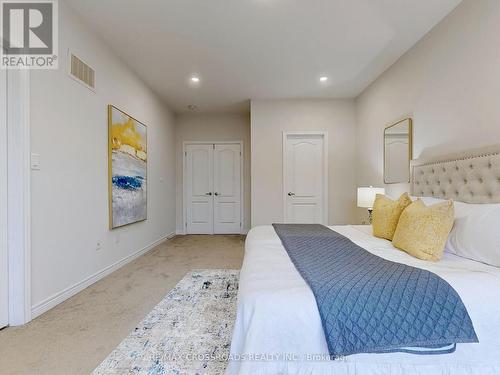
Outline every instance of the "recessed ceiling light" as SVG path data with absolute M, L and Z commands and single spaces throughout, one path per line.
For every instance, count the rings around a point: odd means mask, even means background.
M 320 82 L 326 82 L 328 81 L 328 77 L 327 76 L 323 76 L 319 78 Z
M 191 77 L 191 82 L 195 83 L 199 83 L 200 82 L 200 78 L 196 76 L 192 76 L 194 77 Z

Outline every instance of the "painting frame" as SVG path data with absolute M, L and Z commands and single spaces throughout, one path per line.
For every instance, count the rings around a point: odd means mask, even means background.
M 108 191 L 108 203 L 109 229 L 111 230 L 130 225 L 145 221 L 147 220 L 147 185 L 148 167 L 147 152 L 148 154 L 147 145 L 147 125 L 127 113 L 119 108 L 109 103 L 107 110 L 108 120 Z M 122 116 L 130 121 L 143 127 L 145 136 L 145 149 L 144 172 L 143 180 L 145 188 L 144 209 L 144 216 L 132 221 L 124 223 L 118 223 L 114 218 L 114 205 L 113 200 L 114 196 L 113 191 L 114 178 L 113 165 L 113 152 L 116 148 L 113 135 L 113 130 L 116 125 L 113 121 L 113 117 L 114 113 L 118 113 Z

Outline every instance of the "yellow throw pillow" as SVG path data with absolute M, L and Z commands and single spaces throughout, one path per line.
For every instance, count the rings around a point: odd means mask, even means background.
M 398 248 L 417 258 L 425 260 L 437 261 L 441 259 L 448 236 L 454 224 L 454 208 L 453 201 L 448 201 L 429 206 L 425 205 L 422 200 L 418 199 L 404 210 L 400 218 L 393 240 L 393 245 Z
M 377 237 L 392 240 L 400 217 L 405 208 L 410 205 L 412 201 L 408 194 L 404 193 L 397 201 L 392 200 L 385 196 L 377 193 L 374 204 L 372 217 L 373 235 Z

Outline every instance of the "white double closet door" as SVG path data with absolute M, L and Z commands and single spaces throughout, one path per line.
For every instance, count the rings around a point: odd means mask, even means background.
M 241 202 L 242 182 L 241 143 L 211 143 L 209 144 L 185 144 L 185 214 L 186 219 L 185 224 L 186 234 L 232 234 L 241 233 Z

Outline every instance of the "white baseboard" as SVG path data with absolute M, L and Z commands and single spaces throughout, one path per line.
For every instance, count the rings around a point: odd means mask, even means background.
M 108 275 L 153 249 L 155 247 L 167 240 L 175 236 L 174 231 L 164 236 L 143 248 L 128 256 L 106 267 L 100 271 L 73 285 L 55 294 L 41 302 L 33 306 L 31 310 L 31 318 L 33 319 L 37 317 L 78 293 Z
M 175 235 L 186 235 L 186 232 L 180 229 L 177 229 L 175 233 Z M 243 228 L 240 233 L 240 234 L 245 235 L 249 232 L 250 229 L 248 228 Z

